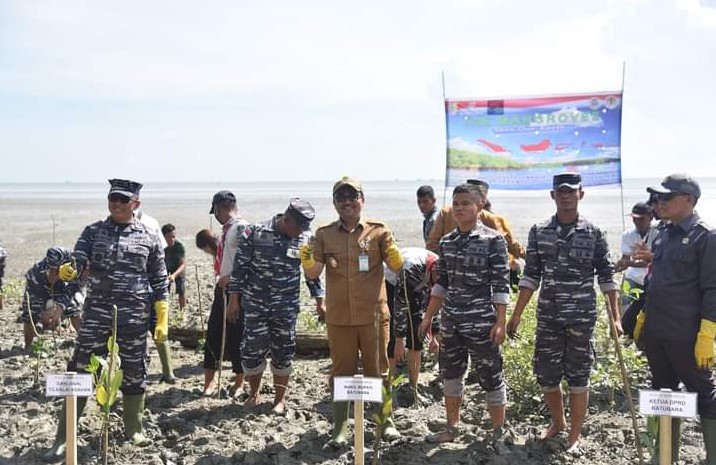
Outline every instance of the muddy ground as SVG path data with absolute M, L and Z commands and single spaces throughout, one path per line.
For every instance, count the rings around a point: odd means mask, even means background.
M 324 352 L 301 356 L 296 362 L 287 399 L 288 410 L 284 417 L 271 414 L 271 387 L 268 373 L 264 378 L 265 402 L 252 411 L 244 411 L 239 400 L 200 397 L 203 380 L 200 352 L 182 346 L 176 340 L 172 344 L 173 361 L 178 381 L 173 385 L 159 383 L 161 368 L 155 347 L 151 342 L 151 360 L 144 428 L 154 443 L 147 448 L 135 448 L 123 439 L 119 404 L 112 429 L 111 464 L 137 464 L 216 465 L 221 464 L 348 464 L 354 461 L 353 451 L 334 452 L 321 450 L 330 432 L 330 394 L 326 385 L 330 362 Z M 630 417 L 623 398 L 611 405 L 606 395 L 594 394 L 590 403 L 590 413 L 583 428 L 582 455 L 565 454 L 565 435 L 545 442 L 533 439 L 548 423 L 546 411 L 539 407 L 525 417 L 512 418 L 513 409 L 508 408 L 509 421 L 517 441 L 508 455 L 496 455 L 487 443 L 489 424 L 479 386 L 469 386 L 462 409 L 463 432 L 455 443 L 436 445 L 425 441 L 425 436 L 444 427 L 445 416 L 441 388 L 431 363 L 426 363 L 420 381 L 422 394 L 429 401 L 420 408 L 398 407 L 394 416 L 403 438 L 385 446 L 381 454 L 383 464 L 598 464 L 621 465 L 638 463 Z M 73 333 L 44 337 L 52 348 L 51 355 L 40 361 L 40 386 L 33 387 L 34 368 L 31 357 L 23 353 L 21 324 L 17 323 L 21 273 L 44 254 L 47 241 L 10 244 L 8 268 L 5 309 L 0 311 L 0 451 L 0 464 L 38 464 L 42 453 L 52 444 L 62 400 L 44 396 L 44 374 L 63 372 L 73 346 Z M 182 322 L 174 315 L 171 322 L 187 327 L 200 327 L 207 314 L 212 294 L 213 278 L 209 259 L 192 246 L 193 235 L 188 233 L 180 238 L 186 243 L 190 263 L 187 287 L 189 306 Z M 99 441 L 100 422 L 96 406 L 91 401 L 79 423 L 79 464 L 100 464 Z M 688 420 L 682 433 L 681 464 L 698 464 L 705 456 L 698 422 Z M 299 320 L 303 326 L 313 326 L 312 307 L 304 294 L 304 316 Z M 231 382 L 230 364 L 225 363 L 222 384 L 227 387 Z M 72 244 L 78 232 L 71 231 L 59 243 Z M 373 424 L 366 423 L 366 440 L 372 441 Z M 191 224 L 181 229 L 194 232 L 201 226 Z M 397 397 L 398 405 L 404 397 L 400 392 Z M 640 417 L 640 427 L 644 429 L 645 421 Z M 202 304 L 199 312 L 199 294 Z

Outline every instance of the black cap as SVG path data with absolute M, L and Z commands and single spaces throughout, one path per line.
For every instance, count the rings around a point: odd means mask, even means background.
M 653 216 L 653 212 L 650 206 L 646 203 L 642 202 L 637 202 L 632 208 L 631 212 L 629 216 L 636 218 L 641 218 L 645 216 Z
M 310 203 L 299 198 L 292 199 L 285 213 L 295 219 L 304 232 L 310 229 L 310 225 L 315 217 L 315 211 Z
M 109 179 L 108 181 L 110 184 L 110 189 L 109 194 L 120 194 L 130 198 L 134 196 L 139 196 L 140 191 L 143 186 L 142 184 L 134 181 L 122 179 Z
M 481 180 L 475 179 L 467 179 L 466 183 L 477 186 L 479 189 L 483 191 L 485 195 L 488 193 L 489 189 L 489 184 L 486 182 Z
M 661 186 L 647 188 L 647 192 L 659 194 L 678 193 L 692 195 L 696 198 L 699 198 L 701 194 L 700 187 L 697 181 L 692 178 L 688 175 L 683 173 L 676 173 L 668 176 L 661 182 Z
M 48 249 L 46 253 L 46 259 L 48 266 L 54 268 L 58 267 L 62 264 L 68 262 L 70 259 L 70 253 L 68 250 L 58 246 L 55 246 Z
M 560 173 L 553 176 L 553 189 L 557 189 L 560 187 L 565 186 L 569 187 L 573 189 L 577 189 L 581 188 L 581 176 L 579 173 L 571 172 L 563 172 L 565 173 Z
M 227 190 L 223 190 L 218 192 L 213 196 L 211 208 L 209 212 L 211 214 L 215 213 L 214 212 L 216 204 L 236 204 L 236 199 L 235 195 L 231 192 Z

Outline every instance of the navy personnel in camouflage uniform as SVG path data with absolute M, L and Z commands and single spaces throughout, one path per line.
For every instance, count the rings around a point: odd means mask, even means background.
M 58 272 L 60 265 L 70 261 L 70 250 L 55 246 L 47 250 L 46 256 L 31 267 L 26 274 L 26 284 L 20 311 L 23 324 L 25 347 L 25 351 L 29 353 L 35 336 L 34 323 L 38 332 L 45 330 L 54 330 L 64 318 L 69 318 L 75 330 L 79 332 L 80 320 L 84 298 L 84 284 L 78 278 L 67 283 L 59 279 Z M 32 311 L 32 323 L 28 306 Z
M 89 288 L 83 311 L 83 319 L 73 356 L 68 365 L 68 371 L 85 371 L 92 353 L 102 356 L 107 355 L 107 340 L 112 333 L 113 305 L 117 305 L 117 343 L 120 349 L 121 366 L 124 373 L 121 385 L 125 434 L 135 445 L 142 446 L 151 443 L 142 432 L 142 417 L 144 409 L 147 372 L 147 336 L 151 305 L 158 315 L 154 338 L 159 342 L 166 340 L 168 330 L 167 277 L 163 250 L 157 235 L 152 233 L 140 221 L 133 217 L 142 184 L 127 180 L 112 179 L 108 199 L 109 217 L 85 228 L 77 242 L 72 256 L 73 262 L 61 266 L 59 272 L 61 279 L 69 281 L 85 270 L 89 273 Z M 48 461 L 56 460 L 64 454 L 64 421 L 60 421 L 54 447 L 42 457 Z M 87 398 L 78 398 L 78 415 L 82 410 Z
M 464 388 L 463 378 L 468 365 L 468 350 L 476 354 L 480 385 L 486 392 L 486 403 L 493 427 L 492 445 L 497 453 L 507 452 L 504 442 L 510 438 L 503 430 L 507 400 L 502 368 L 502 357 L 500 347 L 505 338 L 506 307 L 509 300 L 509 270 L 507 246 L 503 235 L 478 221 L 478 215 L 486 199 L 484 191 L 472 184 L 461 184 L 453 190 L 452 213 L 458 227 L 441 239 L 438 249 L 438 279 L 432 290 L 430 302 L 420 326 L 420 334 L 426 334 L 434 316 L 442 306 L 440 330 L 442 335 L 440 355 L 440 369 L 444 385 L 444 394 L 448 429 L 427 439 L 434 442 L 449 442 L 454 440 L 459 426 L 460 410 Z
M 243 311 L 244 325 L 242 356 L 242 366 L 251 388 L 250 396 L 243 406 L 250 409 L 259 402 L 259 393 L 262 374 L 266 366 L 266 357 L 270 351 L 275 393 L 273 411 L 281 415 L 285 410 L 284 398 L 288 384 L 296 348 L 295 329 L 299 307 L 301 264 L 299 257 L 300 246 L 309 241 L 310 225 L 316 214 L 310 203 L 299 199 L 292 199 L 285 213 L 277 215 L 267 222 L 246 226 L 240 234 L 229 288 L 230 300 L 227 314 L 231 318 Z M 306 281 L 312 296 L 316 298 L 319 314 L 324 313 L 322 289 L 314 283 Z
M 543 391 L 553 422 L 542 434 L 543 439 L 553 437 L 566 428 L 561 386 L 562 378 L 568 382 L 570 394 L 571 425 L 568 437 L 568 451 L 577 446 L 588 405 L 590 368 L 593 362 L 591 340 L 597 317 L 594 278 L 596 273 L 599 285 L 608 300 L 617 331 L 622 334 L 618 304 L 618 286 L 614 280 L 614 267 L 610 260 L 605 233 L 578 213 L 578 205 L 584 194 L 581 184 L 581 175 L 577 173 L 562 173 L 554 176 L 551 196 L 556 205 L 557 213 L 545 222 L 533 226 L 529 232 L 525 270 L 519 284 L 520 290 L 513 314 L 507 326 L 508 334 L 514 336 L 520 323 L 521 315 L 535 290 L 540 289 L 537 310 L 537 323 L 534 358 L 534 373 Z

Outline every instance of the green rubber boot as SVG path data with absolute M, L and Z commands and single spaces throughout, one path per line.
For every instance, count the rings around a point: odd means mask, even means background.
M 333 432 L 331 438 L 324 447 L 332 449 L 340 449 L 346 446 L 348 442 L 348 420 L 350 403 L 345 401 L 332 403 L 333 415 Z
M 706 453 L 706 463 L 710 465 L 716 465 L 716 419 L 702 418 L 701 417 L 701 423 L 702 431 Z
M 171 353 L 169 345 L 165 342 L 160 343 L 156 343 L 157 350 L 159 355 L 162 367 L 162 376 L 159 380 L 168 384 L 173 384 L 176 382 L 176 378 L 173 372 L 171 358 Z
M 123 398 L 123 417 L 125 432 L 125 436 L 132 441 L 135 446 L 144 447 L 151 444 L 151 440 L 144 435 L 142 427 L 142 419 L 145 403 L 145 394 L 138 395 L 125 395 Z
M 66 402 L 63 402 L 59 418 L 58 426 L 54 442 L 51 448 L 41 457 L 44 462 L 55 462 L 63 460 L 65 456 L 66 444 Z M 87 402 L 87 397 L 77 397 L 77 416 L 80 417 Z

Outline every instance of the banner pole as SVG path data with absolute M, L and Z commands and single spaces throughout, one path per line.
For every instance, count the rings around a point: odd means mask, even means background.
M 620 182 L 621 201 L 622 213 L 621 217 L 622 219 L 622 230 L 625 230 L 626 228 L 624 197 L 624 190 L 623 183 L 624 185 L 623 171 L 622 166 L 623 168 L 623 157 L 622 148 L 623 146 L 621 142 L 622 125 L 621 122 L 623 118 L 624 104 L 624 94 L 625 78 L 626 62 L 623 60 L 622 75 L 621 98 L 621 107 L 622 107 L 620 119 Z
M 445 79 L 444 69 L 441 73 L 442 94 L 443 100 L 443 109 L 445 116 L 446 144 L 445 172 L 445 176 L 443 192 L 443 204 L 444 206 L 447 198 L 448 180 L 448 173 L 449 145 L 448 147 L 449 139 L 449 132 L 448 117 L 446 96 Z

